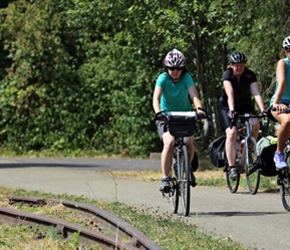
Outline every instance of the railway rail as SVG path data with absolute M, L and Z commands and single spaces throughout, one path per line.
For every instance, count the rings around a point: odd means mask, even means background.
M 84 217 L 89 220 L 92 220 L 101 225 L 101 230 L 98 231 L 81 226 L 58 219 L 21 211 L 17 209 L 15 209 L 0 207 L 0 224 L 17 225 L 38 226 L 44 228 L 48 228 L 55 227 L 60 236 L 65 239 L 75 233 L 79 233 L 79 240 L 82 244 L 89 245 L 97 244 L 104 249 L 121 249 L 135 250 L 139 249 L 158 250 L 163 249 L 140 231 L 128 223 L 113 215 L 108 212 L 97 207 L 82 203 L 68 200 L 47 199 L 32 197 L 8 196 L 9 204 L 28 204 L 32 206 L 42 206 L 49 203 L 55 205 L 60 204 L 67 208 L 76 210 Z M 101 232 L 106 232 L 105 234 Z

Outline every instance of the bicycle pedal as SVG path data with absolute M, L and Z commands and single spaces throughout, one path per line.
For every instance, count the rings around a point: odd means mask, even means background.
M 191 181 L 190 186 L 193 187 L 197 186 L 197 183 L 196 182 L 192 182 Z

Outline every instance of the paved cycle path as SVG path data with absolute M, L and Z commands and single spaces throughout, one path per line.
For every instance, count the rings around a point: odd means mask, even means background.
M 148 160 L 107 159 L 9 159 L 0 158 L 0 185 L 14 189 L 21 188 L 28 190 L 37 190 L 45 192 L 83 196 L 109 202 L 114 201 L 122 202 L 132 206 L 145 208 L 161 213 L 171 212 L 169 205 L 159 192 L 159 182 L 148 182 L 124 179 L 104 174 L 100 171 L 117 169 L 126 171 L 133 170 L 154 169 L 159 170 L 160 161 Z M 230 237 L 248 247 L 255 247 L 260 250 L 290 250 L 289 234 L 290 214 L 283 209 L 279 193 L 260 193 L 251 196 L 246 190 L 239 191 L 235 194 L 231 194 L 226 188 L 217 188 L 197 187 L 192 190 L 190 216 L 186 218 L 187 223 L 196 224 L 203 232 L 210 232 L 224 238 Z

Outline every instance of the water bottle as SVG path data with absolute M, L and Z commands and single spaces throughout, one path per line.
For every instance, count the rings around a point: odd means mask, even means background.
M 287 155 L 290 151 L 290 145 L 288 141 L 286 143 L 286 151 L 285 149 L 286 153 Z
M 240 143 L 240 154 L 242 154 L 244 145 L 245 145 L 245 141 L 243 138 Z

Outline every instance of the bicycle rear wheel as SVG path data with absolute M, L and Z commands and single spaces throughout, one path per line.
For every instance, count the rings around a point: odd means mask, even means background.
M 240 173 L 238 167 L 237 170 L 237 174 L 238 174 L 236 179 L 234 179 L 230 178 L 229 174 L 229 170 L 228 166 L 226 166 L 224 172 L 225 170 L 226 175 L 226 179 L 227 185 L 229 189 L 230 192 L 232 193 L 236 193 L 238 189 L 240 180 Z
M 189 185 L 190 171 L 188 155 L 187 147 L 184 145 L 179 155 L 178 160 L 178 183 L 181 199 L 181 203 L 184 217 L 189 215 L 190 205 L 190 183 Z
M 260 171 L 254 163 L 255 163 L 257 158 L 256 151 L 255 149 L 251 150 L 252 149 L 245 149 L 247 154 L 248 154 L 248 162 L 245 162 L 244 167 L 248 189 L 251 195 L 252 194 L 253 195 L 257 193 L 259 187 L 260 179 Z M 255 145 L 255 143 L 252 144 Z

